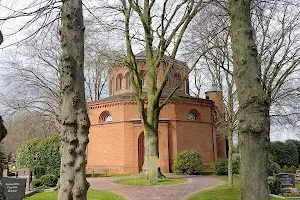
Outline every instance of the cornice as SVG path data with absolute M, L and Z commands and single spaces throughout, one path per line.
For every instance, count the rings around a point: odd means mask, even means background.
M 93 104 L 92 103 L 87 106 L 88 110 L 100 109 L 101 108 L 107 108 L 120 106 L 133 105 L 137 105 L 137 103 L 135 100 L 129 99 L 118 99 L 120 100 L 102 102 L 98 102 Z M 177 99 L 172 99 L 166 104 L 169 105 L 188 105 L 204 107 L 213 107 L 213 104 L 209 101 L 201 99 L 195 99 L 179 98 L 175 98 Z M 145 105 L 149 104 L 147 103 L 149 102 L 145 101 Z M 207 101 L 208 102 L 203 102 L 203 101 Z

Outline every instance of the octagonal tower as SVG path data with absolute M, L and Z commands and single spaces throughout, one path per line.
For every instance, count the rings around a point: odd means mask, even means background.
M 88 112 L 91 124 L 89 136 L 90 141 L 87 148 L 87 172 L 100 170 L 104 168 L 115 173 L 137 173 L 141 171 L 144 158 L 144 144 L 143 129 L 140 118 L 137 105 L 130 85 L 128 69 L 123 66 L 118 66 L 110 70 L 109 75 L 109 97 L 95 102 L 88 103 Z M 183 83 L 160 113 L 159 126 L 159 158 L 162 172 L 172 172 L 173 160 L 177 153 L 189 149 L 195 149 L 200 152 L 203 157 L 204 166 L 211 167 L 217 157 L 226 157 L 225 139 L 221 140 L 217 139 L 221 134 L 217 133 L 213 119 L 215 114 L 216 104 L 211 100 L 196 98 L 189 95 L 188 66 L 183 62 L 165 56 L 160 65 L 158 73 L 158 85 L 161 81 L 163 73 L 167 65 L 171 62 L 173 66 L 168 81 L 161 98 L 165 99 L 169 92 L 182 82 Z M 145 53 L 141 51 L 136 57 L 143 84 L 143 91 L 147 92 L 147 72 L 145 64 Z M 145 101 L 145 108 L 147 108 L 147 101 Z

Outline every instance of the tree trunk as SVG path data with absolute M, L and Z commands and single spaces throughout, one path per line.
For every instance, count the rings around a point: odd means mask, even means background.
M 232 157 L 233 142 L 232 135 L 233 134 L 232 130 L 229 130 L 228 133 L 228 184 L 229 188 L 233 188 L 234 187 L 233 182 L 233 174 Z
M 0 45 L 3 41 L 3 36 L 1 30 L 0 33 Z
M 5 136 L 6 136 L 7 132 L 7 131 L 4 125 L 3 126 L 3 121 L 1 115 L 0 118 L 0 143 Z M 0 200 L 4 200 L 7 198 L 4 196 L 4 192 L 3 187 L 0 187 Z M 0 163 L 0 179 L 1 179 L 3 175 L 3 171 L 4 163 Z
M 251 25 L 250 6 L 252 0 L 229 0 L 229 10 L 231 21 L 231 37 L 234 65 L 234 77 L 236 82 L 239 105 L 239 140 L 241 160 L 241 167 L 240 171 L 241 175 L 241 180 L 240 200 L 268 200 L 269 196 L 267 180 L 267 163 L 270 123 L 269 111 L 270 105 L 270 101 L 264 90 L 261 80 L 261 67 L 258 61 L 257 48 L 255 43 L 253 29 Z
M 153 107 L 152 103 L 148 101 L 147 123 L 144 124 L 144 148 L 145 146 L 144 158 L 143 171 L 145 178 L 149 180 L 151 182 L 156 182 L 161 175 L 160 169 L 159 154 L 159 144 L 158 131 L 159 113 L 158 109 Z
M 61 122 L 61 161 L 60 186 L 58 200 L 85 200 L 89 185 L 86 180 L 85 171 L 86 146 L 88 142 L 88 138 L 89 120 L 87 114 L 84 90 L 84 77 L 83 73 L 84 59 L 84 29 L 82 11 L 82 0 L 64 0 L 62 7 L 61 43 L 62 51 L 60 67 L 61 77 L 60 76 L 61 96 L 61 114 L 60 118 Z

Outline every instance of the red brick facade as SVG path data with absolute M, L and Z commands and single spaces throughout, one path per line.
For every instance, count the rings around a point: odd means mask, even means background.
M 103 168 L 109 169 L 110 172 L 121 173 L 137 173 L 141 171 L 143 160 L 143 131 L 136 103 L 130 87 L 127 71 L 126 67 L 118 67 L 110 71 L 110 97 L 97 102 L 93 102 L 88 105 L 88 112 L 91 124 L 89 136 L 89 143 L 87 149 L 87 172 Z M 159 129 L 159 155 L 161 168 L 162 172 L 171 172 L 173 160 L 175 155 L 180 152 L 187 149 L 195 149 L 200 152 L 203 157 L 204 166 L 212 166 L 217 157 L 226 157 L 225 137 L 218 133 L 214 124 L 215 106 L 213 99 L 222 111 L 224 108 L 222 102 L 219 98 L 217 92 L 210 92 L 206 94 L 212 100 L 200 99 L 189 96 L 188 91 L 188 81 L 184 81 L 181 88 L 176 92 L 174 96 L 162 110 L 160 114 Z M 188 77 L 186 65 L 180 62 L 176 65 L 172 71 L 170 80 L 165 91 L 166 92 L 176 86 L 178 82 Z M 162 72 L 159 72 L 158 79 L 158 83 L 160 83 Z M 147 80 L 144 80 L 145 89 L 146 91 Z M 164 69 L 164 62 L 162 62 L 161 69 Z M 143 69 L 143 63 L 141 63 L 141 72 Z

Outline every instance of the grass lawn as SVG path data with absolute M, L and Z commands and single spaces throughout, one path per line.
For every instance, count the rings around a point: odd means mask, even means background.
M 90 200 L 125 200 L 122 197 L 114 193 L 106 191 L 100 190 L 89 189 L 87 195 L 87 199 Z M 47 192 L 35 194 L 32 196 L 26 198 L 23 200 L 57 200 L 58 196 L 58 191 L 54 191 L 56 192 Z
M 239 179 L 238 177 L 234 177 L 234 189 L 232 189 L 228 188 L 227 183 L 227 176 L 218 176 L 216 177 L 224 181 L 224 184 L 220 186 L 215 187 L 209 190 L 205 190 L 195 194 L 196 195 L 191 196 L 188 200 L 238 200 L 239 198 L 239 187 L 240 189 Z M 271 197 L 271 200 L 276 200 L 280 198 L 277 198 Z M 289 200 L 293 200 L 291 199 L 289 198 Z
M 120 184 L 123 185 L 143 186 L 147 186 L 162 185 L 170 185 L 181 184 L 187 181 L 187 179 L 183 178 L 167 178 L 159 179 L 158 182 L 152 183 L 151 183 L 147 180 L 143 178 L 125 178 L 127 179 L 122 179 L 114 181 L 114 183 Z

